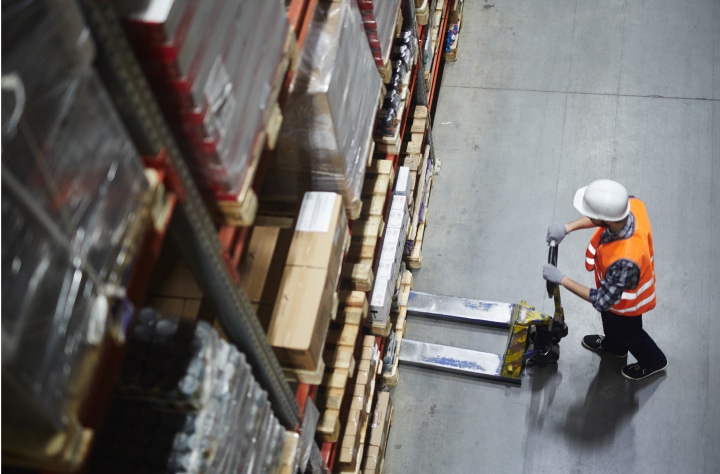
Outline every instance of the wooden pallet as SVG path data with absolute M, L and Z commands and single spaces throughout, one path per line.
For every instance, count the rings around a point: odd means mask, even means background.
M 400 280 L 400 289 L 398 293 L 397 301 L 393 306 L 391 313 L 396 340 L 396 344 L 394 360 L 390 367 L 384 367 L 382 374 L 383 379 L 386 385 L 390 387 L 396 386 L 399 380 L 399 355 L 403 338 L 405 333 L 408 301 L 409 295 L 412 287 L 413 279 L 412 272 L 405 270 Z
M 87 457 L 94 434 L 92 430 L 82 427 L 78 421 L 73 418 L 69 422 L 65 431 L 56 433 L 45 441 L 33 447 L 30 442 L 21 452 L 8 451 L 4 443 L 3 464 L 37 470 L 63 472 L 73 472 L 80 467 Z M 27 438 L 36 441 L 34 434 Z
M 375 391 L 375 382 L 379 364 L 376 342 L 374 336 L 365 336 L 363 340 L 361 359 L 356 370 L 349 409 L 342 414 L 343 419 L 340 437 L 341 441 L 338 445 L 338 455 L 336 459 L 336 470 L 339 469 L 343 472 L 357 472 L 363 457 L 364 440 Z
M 297 472 L 298 466 L 297 468 L 298 463 L 300 438 L 299 434 L 293 431 L 286 431 L 284 437 L 284 444 L 281 464 L 279 468 L 279 474 L 293 474 Z
M 450 45 L 450 50 L 444 52 L 444 59 L 449 62 L 454 62 L 457 60 L 460 35 L 462 29 L 463 9 L 463 4 L 455 0 L 450 12 L 450 17 L 448 27 L 448 31 L 452 25 L 457 23 L 458 29 L 457 36 L 454 43 Z
M 416 16 L 418 25 L 427 25 L 429 20 L 429 0 L 422 0 L 420 6 L 418 6 L 416 1 Z
M 424 211 L 428 201 L 430 189 L 432 184 L 433 172 L 432 166 L 428 164 L 430 147 L 426 146 L 420 162 L 416 168 L 410 170 L 411 179 L 412 183 L 411 190 L 413 196 L 412 203 L 412 215 L 410 221 L 410 226 L 407 239 L 409 241 L 415 240 L 418 226 L 420 222 L 425 220 L 419 214 Z
M 341 287 L 367 292 L 371 291 L 374 282 L 373 261 L 384 227 L 383 214 L 386 200 L 394 179 L 394 169 L 391 161 L 378 159 L 373 161 L 366 171 L 362 197 L 363 205 L 359 217 L 353 224 L 353 229 L 350 246 L 345 264 L 341 276 L 342 280 Z
M 425 223 L 419 224 L 419 228 L 413 249 L 410 255 L 406 257 L 406 261 L 408 265 L 408 267 L 414 270 L 420 269 L 422 266 L 422 251 L 421 251 L 423 236 L 424 238 Z
M 374 273 L 372 267 L 372 259 L 362 259 L 356 262 L 346 262 L 343 266 L 341 277 L 341 288 L 366 292 L 371 291 L 374 280 Z
M 319 437 L 327 442 L 337 442 L 341 429 L 340 411 L 350 379 L 354 376 L 356 362 L 354 358 L 354 352 L 362 321 L 366 318 L 369 307 L 365 293 L 357 291 L 350 291 L 340 294 L 340 306 L 339 317 L 329 332 L 323 358 L 327 366 L 317 397 L 317 404 L 321 414 L 317 429 Z
M 285 379 L 294 383 L 304 383 L 310 385 L 318 385 L 322 383 L 326 367 L 325 362 L 321 359 L 316 370 L 304 370 L 300 369 L 283 367 L 282 369 Z
M 371 334 L 382 337 L 388 337 L 392 330 L 392 322 L 388 319 L 387 324 L 378 324 L 368 323 L 366 326 L 370 329 Z

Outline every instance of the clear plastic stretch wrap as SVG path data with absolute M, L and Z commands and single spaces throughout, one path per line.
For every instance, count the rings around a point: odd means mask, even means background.
M 32 443 L 24 434 L 32 438 L 36 432 L 38 441 L 65 429 L 68 417 L 72 416 L 67 406 L 83 393 L 82 361 L 90 348 L 98 344 L 102 338 L 108 306 L 106 299 L 86 272 L 74 265 L 66 247 L 23 210 L 22 205 L 4 184 L 2 190 L 2 250 L 2 333 L 3 433 L 7 435 L 2 448 L 11 450 L 15 444 Z
M 77 404 L 83 398 L 97 358 L 88 350 L 103 340 L 108 314 L 107 287 L 122 285 L 123 273 L 129 262 L 128 250 L 134 243 L 129 240 L 143 213 L 147 185 L 142 164 L 90 64 L 94 49 L 75 2 L 70 0 L 3 1 L 2 130 L 2 253 L 2 363 L 3 403 L 3 434 L 8 434 L 3 450 L 13 451 L 11 440 L 22 445 L 21 433 L 32 433 L 33 424 L 43 425 L 31 442 L 41 443 L 54 432 L 63 431 L 76 422 Z
M 12 122 L 21 115 L 37 142 L 36 146 L 42 151 L 47 150 L 63 117 L 65 110 L 72 100 L 79 75 L 88 70 L 94 55 L 94 47 L 75 0 L 9 0 L 2 3 L 2 40 L 3 114 L 12 114 Z M 24 104 L 6 104 L 6 90 L 9 86 L 17 90 L 16 97 L 20 102 L 24 97 Z M 16 75 L 19 83 L 11 84 Z
M 28 2 L 27 10 L 43 11 L 43 16 L 17 14 L 18 20 L 32 21 L 27 26 L 27 43 L 20 38 L 11 43 L 18 49 L 4 50 L 9 45 L 3 42 L 3 165 L 23 186 L 72 243 L 73 255 L 91 268 L 103 282 L 111 280 L 115 283 L 121 276 L 114 274 L 127 230 L 134 225 L 143 207 L 142 202 L 148 185 L 138 155 L 94 71 L 90 68 L 88 55 L 92 48 L 86 44 L 87 30 L 78 34 L 70 12 L 77 13 L 73 2 L 55 0 L 44 2 Z M 77 43 L 76 49 L 56 50 L 56 44 Z M 60 25 L 55 25 L 46 15 L 59 13 Z M 58 71 L 58 82 L 51 81 L 48 71 Z M 63 38 L 62 32 L 53 31 L 70 26 L 68 38 Z M 3 24 L 13 22 L 3 14 Z M 58 4 L 69 10 L 58 9 Z
M 299 199 L 305 191 L 311 190 L 336 192 L 342 195 L 346 207 L 351 214 L 361 206 L 360 196 L 372 140 L 372 133 L 381 85 L 381 79 L 369 48 L 357 5 L 354 1 L 344 0 L 336 2 L 319 4 L 302 51 L 294 83 L 287 102 L 271 179 L 275 194 L 291 193 L 291 198 Z
M 233 346 L 221 339 L 211 325 L 203 321 L 198 322 L 160 313 L 150 308 L 143 308 L 132 333 L 121 375 L 105 426 L 99 435 L 96 448 L 87 472 L 109 473 L 146 472 L 187 473 L 255 473 L 274 472 L 281 463 L 285 431 L 273 414 L 265 391 L 258 385 L 244 356 Z
M 115 0 L 116 9 L 122 18 L 126 33 L 167 119 L 201 187 L 223 193 L 233 194 L 239 191 L 252 164 L 254 145 L 266 123 L 273 92 L 277 87 L 276 74 L 284 56 L 289 25 L 283 2 L 279 0 L 256 2 L 230 2 L 222 0 L 151 0 L 130 4 L 121 0 Z
M 400 8 L 401 0 L 357 0 L 362 16 L 363 22 L 373 56 L 378 66 L 383 66 L 388 62 L 393 42 L 393 38 Z
M 381 52 L 384 59 L 389 57 L 390 51 L 392 47 L 394 34 L 398 13 L 400 9 L 400 0 L 389 0 L 385 1 L 377 0 L 373 1 L 375 19 L 377 23 L 377 33 L 381 48 Z

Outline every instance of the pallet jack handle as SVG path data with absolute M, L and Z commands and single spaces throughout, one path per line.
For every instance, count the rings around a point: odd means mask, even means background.
M 558 245 L 554 240 L 549 243 L 548 259 L 548 263 L 557 266 L 558 252 Z M 546 281 L 546 286 L 549 298 L 553 298 L 555 291 L 558 287 L 558 285 L 549 281 Z

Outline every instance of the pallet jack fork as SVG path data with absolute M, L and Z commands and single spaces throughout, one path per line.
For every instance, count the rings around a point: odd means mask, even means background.
M 419 292 L 410 292 L 407 315 L 428 317 L 482 326 L 509 329 L 505 354 L 491 353 L 404 339 L 401 346 L 399 358 L 400 362 L 436 370 L 443 370 L 478 377 L 520 384 L 523 367 L 530 365 L 544 365 L 557 362 L 560 353 L 559 341 L 568 334 L 558 285 L 547 282 L 548 296 L 554 299 L 555 311 L 553 316 L 538 311 L 523 300 L 518 304 L 491 302 L 452 296 L 433 295 Z M 557 264 L 558 246 L 553 242 L 549 247 L 548 263 Z

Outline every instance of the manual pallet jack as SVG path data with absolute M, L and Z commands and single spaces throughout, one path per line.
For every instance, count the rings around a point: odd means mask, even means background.
M 553 316 L 538 311 L 524 301 L 517 304 L 490 302 L 459 297 L 435 295 L 418 292 L 410 292 L 407 315 L 427 317 L 489 327 L 509 329 L 505 354 L 490 353 L 406 339 L 402 341 L 399 358 L 400 362 L 432 369 L 448 371 L 471 376 L 498 380 L 520 384 L 523 368 L 530 365 L 544 366 L 558 361 L 560 352 L 559 341 L 568 334 L 558 285 L 547 282 L 548 297 L 554 299 L 555 311 Z M 547 262 L 557 266 L 558 246 L 551 242 Z

